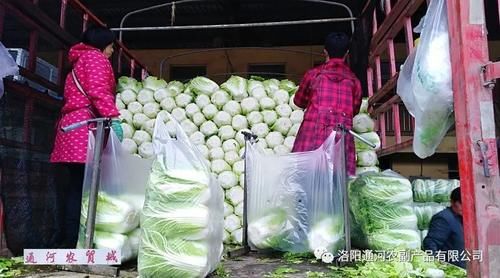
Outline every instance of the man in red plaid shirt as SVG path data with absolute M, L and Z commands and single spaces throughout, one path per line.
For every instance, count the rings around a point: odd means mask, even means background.
M 358 113 L 361 104 L 362 90 L 359 81 L 345 62 L 349 47 L 349 39 L 345 33 L 332 33 L 326 37 L 324 51 L 327 58 L 325 63 L 308 71 L 305 75 L 294 98 L 294 103 L 301 108 L 306 109 L 303 122 L 298 132 L 292 152 L 312 151 L 319 148 L 337 126 L 342 123 L 346 128 L 351 129 L 353 116 Z M 347 133 L 346 140 L 347 172 L 349 176 L 355 175 L 355 153 L 353 137 Z

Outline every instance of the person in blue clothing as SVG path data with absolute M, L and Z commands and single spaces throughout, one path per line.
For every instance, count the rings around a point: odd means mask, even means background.
M 456 188 L 452 192 L 450 197 L 451 201 L 451 206 L 438 213 L 432 217 L 428 233 L 423 242 L 424 251 L 431 251 L 436 254 L 440 251 L 446 254 L 446 261 L 460 267 L 465 268 L 466 262 L 461 260 L 463 256 L 464 248 L 464 240 L 462 216 L 462 209 L 460 188 Z M 458 254 L 458 258 L 454 256 L 447 256 L 451 254 Z

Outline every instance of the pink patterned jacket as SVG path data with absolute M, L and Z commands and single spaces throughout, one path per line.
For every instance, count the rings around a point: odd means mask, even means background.
M 86 159 L 88 139 L 88 130 L 86 126 L 64 134 L 59 128 L 81 121 L 97 117 L 115 117 L 119 116 L 119 112 L 115 104 L 115 80 L 113 70 L 110 61 L 100 50 L 84 44 L 80 43 L 71 48 L 69 52 L 69 60 L 72 65 L 76 75 L 87 95 L 86 96 L 80 92 L 72 78 L 71 73 L 66 77 L 64 91 L 64 104 L 61 112 L 61 116 L 57 126 L 55 142 L 50 161 L 54 163 L 85 163 Z

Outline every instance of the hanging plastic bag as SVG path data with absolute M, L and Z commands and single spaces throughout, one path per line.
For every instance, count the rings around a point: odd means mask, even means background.
M 11 75 L 17 75 L 19 72 L 19 68 L 18 66 L 2 43 L 0 41 L 0 66 L 1 64 L 0 71 L 0 98 L 2 98 L 4 91 L 3 78 L 4 78 Z
M 223 249 L 224 211 L 223 205 L 224 201 L 222 188 L 211 172 L 204 158 L 190 141 L 180 125 L 168 114 L 175 127 L 175 138 L 171 137 L 168 129 L 161 118 L 156 120 L 153 138 L 153 144 L 156 158 L 153 164 L 149 179 L 145 202 L 141 217 L 141 242 L 139 250 L 138 269 L 140 277 L 177 277 L 181 278 L 198 277 L 204 277 L 215 270 L 221 259 Z
M 257 144 L 249 144 L 246 155 L 247 167 L 246 175 L 248 183 L 248 235 L 251 248 L 295 252 L 312 252 L 321 247 L 334 254 L 345 248 L 345 241 L 342 190 L 345 185 L 345 167 L 340 143 L 335 143 L 335 133 L 334 131 L 321 147 L 314 151 L 281 155 L 266 155 Z
M 139 226 L 140 214 L 145 198 L 146 185 L 152 161 L 139 158 L 128 153 L 123 149 L 120 142 L 115 133 L 111 130 L 107 143 L 103 149 L 100 167 L 100 180 L 96 216 L 94 239 L 95 248 L 104 248 L 121 249 L 122 262 L 137 258 L 138 244 L 136 239 Z M 85 234 L 91 183 L 91 176 L 95 146 L 95 138 L 92 132 L 89 132 L 87 159 L 83 189 L 80 225 L 80 231 L 78 243 L 78 248 L 83 248 L 85 243 Z
M 454 122 L 453 107 L 452 77 L 449 44 L 449 38 L 446 3 L 444 0 L 435 0 L 430 3 L 427 13 L 415 31 L 422 31 L 419 43 L 415 50 L 411 53 L 402 67 L 397 86 L 397 93 L 401 98 L 409 112 L 415 119 L 415 129 L 413 141 L 413 149 L 416 155 L 423 158 L 433 155 L 436 149 Z

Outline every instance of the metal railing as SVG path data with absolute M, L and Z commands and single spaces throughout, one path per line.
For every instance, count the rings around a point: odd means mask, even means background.
M 5 85 L 6 91 L 18 97 L 26 100 L 24 106 L 24 140 L 18 143 L 24 144 L 26 148 L 34 148 L 28 143 L 31 136 L 31 126 L 34 109 L 39 109 L 40 105 L 51 110 L 57 110 L 62 104 L 60 100 L 63 93 L 66 69 L 67 50 L 79 40 L 72 32 L 76 30 L 70 28 L 81 23 L 82 29 L 75 31 L 81 33 L 91 24 L 103 26 L 106 25 L 78 0 L 61 0 L 59 19 L 50 16 L 39 6 L 37 0 L 2 0 L 0 4 L 0 38 L 8 48 L 10 39 L 6 31 L 12 32 L 12 30 L 4 30 L 6 17 L 13 18 L 16 24 L 14 28 L 22 28 L 22 30 L 14 30 L 18 33 L 28 29 L 28 41 L 23 45 L 16 46 L 27 50 L 27 61 L 24 66 L 20 66 L 20 74 L 24 80 L 36 83 L 47 90 L 41 93 L 30 87 L 11 80 L 6 80 Z M 55 67 L 58 71 L 58 78 L 51 81 L 40 75 L 37 70 L 37 62 L 40 52 L 40 45 L 47 42 L 53 47 L 55 56 Z M 120 74 L 120 68 L 126 66 L 130 68 L 130 75 L 139 79 L 147 74 L 147 69 L 121 42 L 117 42 L 118 51 L 127 60 L 117 66 Z M 51 91 L 57 94 L 56 99 L 48 95 L 47 91 Z M 75 13 L 82 17 L 74 16 Z M 71 17 L 67 17 L 70 12 Z M 137 74 L 139 68 L 141 72 Z
M 411 140 L 402 141 L 402 135 L 413 131 L 414 127 L 414 120 L 402 105 L 399 96 L 394 93 L 396 86 L 398 75 L 395 47 L 394 41 L 396 37 L 400 32 L 404 32 L 405 36 L 406 50 L 406 56 L 410 54 L 414 46 L 413 41 L 412 16 L 424 2 L 424 0 L 398 0 L 393 5 L 391 0 L 385 0 L 384 10 L 385 16 L 381 23 L 377 22 L 377 11 L 375 10 L 373 16 L 373 35 L 370 47 L 369 66 L 367 70 L 368 93 L 371 115 L 377 119 L 382 148 L 381 154 L 389 154 L 407 147 Z M 386 54 L 389 64 L 389 79 L 384 83 L 382 69 L 382 56 Z M 395 144 L 390 146 L 387 145 L 387 138 L 388 134 L 394 136 Z

